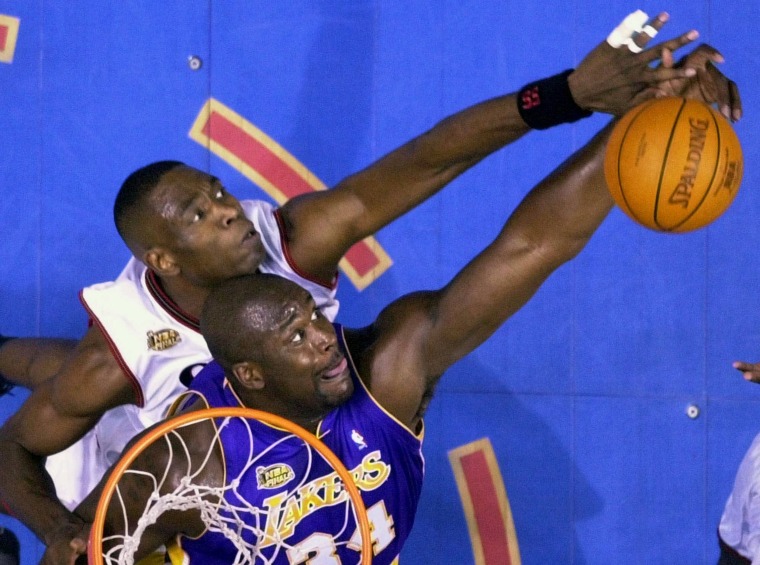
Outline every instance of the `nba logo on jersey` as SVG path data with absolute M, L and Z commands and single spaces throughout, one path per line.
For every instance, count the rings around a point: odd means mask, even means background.
M 367 445 L 363 437 L 359 432 L 354 429 L 351 433 L 351 437 L 354 442 L 358 445 L 360 450 L 363 449 L 367 448 Z

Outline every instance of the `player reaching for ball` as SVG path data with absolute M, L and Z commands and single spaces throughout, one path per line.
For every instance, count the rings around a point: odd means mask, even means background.
M 80 411 L 73 411 L 71 406 L 63 406 L 65 400 L 78 403 L 75 410 L 91 408 L 80 406 L 83 401 L 98 403 L 104 400 L 126 404 L 135 403 L 130 382 L 122 383 L 123 375 L 117 366 L 113 371 L 114 381 L 126 386 L 127 392 L 107 398 L 100 394 L 77 394 L 78 388 L 66 386 L 76 381 L 82 382 L 82 371 L 71 364 L 66 379 L 59 379 L 47 386 L 46 395 L 34 393 L 20 415 L 13 417 L 3 430 L 5 445 L 4 460 L 14 462 L 4 467 L 9 472 L 1 476 L 0 488 L 15 513 L 31 524 L 41 538 L 58 542 L 65 538 L 64 545 L 81 530 L 82 522 L 55 504 L 55 493 L 51 491 L 49 479 L 39 467 L 40 451 L 51 451 L 52 442 L 61 440 L 62 435 L 74 436 L 103 413 L 104 406 L 97 406 L 95 411 L 84 414 Z M 432 136 L 438 143 L 432 144 L 443 153 L 433 152 L 433 163 L 445 162 L 452 151 L 461 156 L 462 147 L 451 147 L 463 143 L 461 121 L 464 117 L 472 122 L 473 131 L 485 129 L 485 137 L 474 135 L 465 136 L 480 149 L 473 152 L 466 151 L 457 165 L 442 178 L 439 171 L 422 183 L 425 190 L 440 188 L 450 177 L 474 164 L 495 148 L 526 133 L 530 124 L 546 128 L 547 109 L 534 107 L 517 112 L 515 95 L 485 103 L 462 113 L 452 120 L 444 120 L 441 128 L 388 156 L 379 168 L 391 176 L 389 181 L 397 180 L 398 168 L 389 166 L 398 159 L 416 163 L 421 156 L 417 153 L 429 145 Z M 572 95 L 566 93 L 565 103 L 577 95 L 588 101 L 588 108 L 597 109 L 604 106 L 606 98 L 623 89 L 629 88 L 628 79 L 635 85 L 628 90 L 627 101 L 638 100 L 642 96 L 651 96 L 651 92 L 643 92 L 653 81 L 652 77 L 663 78 L 681 77 L 684 82 L 676 81 L 662 85 L 664 93 L 679 84 L 689 86 L 688 72 L 663 74 L 648 68 L 660 55 L 660 50 L 645 51 L 634 55 L 626 46 L 615 49 L 604 43 L 597 48 L 599 57 L 590 57 L 579 65 L 592 75 L 605 75 L 610 59 L 617 61 L 626 68 L 616 83 L 608 83 L 606 91 L 594 93 L 588 91 L 588 84 L 575 84 L 574 73 L 564 77 Z M 207 189 L 210 184 L 215 190 L 212 196 L 225 200 L 213 208 L 231 208 L 232 204 L 227 195 L 206 176 L 197 177 L 198 172 L 185 167 L 165 172 L 176 182 L 179 176 L 195 178 Z M 351 178 L 344 187 L 356 185 L 360 180 L 377 174 L 378 168 L 373 168 Z M 695 34 L 686 34 L 680 38 L 665 43 L 673 48 L 687 43 L 695 38 Z M 97 356 L 97 369 L 114 362 L 106 348 L 105 354 Z M 720 98 L 733 112 L 739 107 L 738 96 Z M 106 341 L 96 327 L 85 348 L 92 346 L 94 340 Z M 633 40 L 639 48 L 651 37 L 645 33 L 640 33 Z M 487 117 L 495 118 L 496 124 L 505 118 L 512 126 L 506 128 L 494 127 L 494 120 Z M 387 202 L 388 192 L 383 192 L 381 197 L 371 201 L 379 205 Z M 168 279 L 180 272 L 176 270 L 162 274 Z M 400 211 L 394 208 L 383 212 L 392 214 Z M 724 80 L 719 74 L 706 78 Z M 453 129 L 458 135 L 443 135 Z M 524 242 L 529 249 L 532 243 L 529 238 Z M 298 225 L 289 225 L 298 234 Z M 290 241 L 303 241 L 303 235 Z M 653 22 L 663 24 L 665 17 Z M 58 435 L 54 439 L 49 435 L 54 431 Z M 432 163 L 425 162 L 425 172 Z M 103 380 L 93 378 L 96 383 L 102 384 Z M 189 260 L 189 252 L 182 256 Z M 38 433 L 44 426 L 45 434 Z M 52 505 L 52 510 L 41 509 Z M 578 113 L 571 110 L 572 118 Z M 321 264 L 320 271 L 328 268 Z M 61 407 L 68 409 L 61 414 Z M 575 87 L 581 89 L 576 95 Z M 40 446 L 41 441 L 48 442 Z M 309 240 L 306 236 L 307 249 Z M 310 199 L 314 203 L 313 195 Z
M 614 205 L 604 179 L 603 160 L 611 123 L 526 195 L 508 219 L 496 239 L 440 290 L 411 293 L 389 304 L 371 325 L 360 329 L 343 328 L 326 321 L 307 292 L 287 280 L 266 275 L 251 275 L 227 281 L 211 293 L 203 309 L 202 330 L 216 361 L 205 367 L 190 387 L 205 400 L 200 406 L 253 408 L 276 414 L 320 435 L 350 469 L 360 468 L 361 447 L 367 445 L 377 469 L 388 469 L 374 485 L 361 494 L 375 523 L 372 564 L 394 564 L 411 528 L 421 489 L 423 415 L 439 379 L 450 365 L 475 349 L 528 301 L 552 272 L 579 253 Z M 281 499 L 275 509 L 265 489 L 257 487 L 257 473 L 228 473 L 230 462 L 241 453 L 234 433 L 215 444 L 213 427 L 182 429 L 183 446 L 209 464 L 190 478 L 185 458 L 170 459 L 171 446 L 163 442 L 136 460 L 140 478 L 125 485 L 124 505 L 109 513 L 107 531 L 124 522 L 132 529 L 154 493 L 155 483 L 141 477 L 169 477 L 162 488 L 196 492 L 196 487 L 221 492 L 227 476 L 234 477 L 234 489 L 251 491 L 256 510 L 246 514 L 246 533 L 272 518 L 275 523 L 282 507 L 300 507 L 298 495 Z M 287 527 L 250 543 L 267 551 L 261 561 L 286 564 L 286 552 L 304 562 L 316 552 L 333 562 L 356 563 L 356 554 L 348 542 L 354 529 L 340 528 L 342 515 L 314 495 L 307 512 L 288 512 Z M 180 500 L 171 512 L 152 517 L 139 545 L 139 556 L 182 535 L 183 562 L 206 564 L 241 562 L 238 544 L 206 526 L 202 512 L 185 507 Z M 262 452 L 279 445 L 280 437 L 265 430 L 256 439 Z M 91 522 L 98 496 L 97 490 L 77 511 L 82 518 Z M 282 468 L 306 467 L 301 455 L 283 454 Z M 312 486 L 327 483 L 326 475 L 310 475 L 302 492 L 314 493 Z M 224 495 L 228 505 L 209 498 L 210 506 L 232 512 L 238 499 Z M 679 94 L 675 85 L 664 85 L 664 93 Z M 361 429 L 359 448 L 351 433 Z
M 662 67 L 676 68 L 687 64 L 696 70 L 696 77 L 692 79 L 677 79 L 661 83 L 656 98 L 678 97 L 710 106 L 709 119 L 715 121 L 713 131 L 723 131 L 729 140 L 725 144 L 735 157 L 723 160 L 724 169 L 718 173 L 722 181 L 717 187 L 721 194 L 718 203 L 706 207 L 706 213 L 698 222 L 680 209 L 681 214 L 670 218 L 668 223 L 664 223 L 655 216 L 656 196 L 651 196 L 659 185 L 650 183 L 643 187 L 639 186 L 641 193 L 636 194 L 634 190 L 629 200 L 625 198 L 620 187 L 620 180 L 617 164 L 608 162 L 615 160 L 620 144 L 619 140 L 614 141 L 608 149 L 605 173 L 614 199 L 624 212 L 641 224 L 656 230 L 680 231 L 697 228 L 715 219 L 731 204 L 741 181 L 742 165 L 741 148 L 735 133 L 729 124 L 742 118 L 743 110 L 737 84 L 733 81 L 725 79 L 715 65 L 724 62 L 722 54 L 710 45 L 702 44 L 687 57 L 676 63 L 671 49 L 662 49 Z M 745 372 L 745 378 L 760 382 L 760 364 L 753 366 L 737 362 L 734 367 Z M 637 109 L 633 108 L 620 120 L 617 135 L 623 130 L 621 122 L 635 118 Z M 659 102 L 655 100 L 644 103 L 640 108 L 656 105 L 667 108 L 672 102 Z M 678 182 L 671 186 L 672 191 L 678 191 Z M 710 112 L 714 107 L 721 116 Z M 729 123 L 721 123 L 720 116 L 726 119 Z M 692 203 L 691 212 L 697 206 Z

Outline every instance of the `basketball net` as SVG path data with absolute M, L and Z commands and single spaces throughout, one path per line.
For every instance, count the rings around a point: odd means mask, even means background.
M 357 554 L 357 563 L 370 565 L 372 555 L 370 531 L 365 508 L 358 490 L 349 472 L 330 449 L 312 434 L 289 421 L 264 412 L 243 408 L 216 408 L 191 412 L 174 418 L 155 428 L 131 447 L 113 469 L 101 496 L 92 529 L 88 557 L 90 565 L 132 565 L 144 534 L 165 512 L 196 510 L 208 532 L 219 532 L 233 545 L 237 553 L 233 564 L 258 563 L 269 565 L 286 560 L 291 563 L 305 563 L 313 552 L 332 551 L 319 543 L 335 545 L 337 539 L 351 539 L 339 543 L 362 553 Z M 272 527 L 268 510 L 252 505 L 239 490 L 247 474 L 256 473 L 258 463 L 271 451 L 288 441 L 290 450 L 294 441 L 302 444 L 305 471 L 295 480 L 288 482 L 282 497 L 289 498 L 305 487 L 316 459 L 321 458 L 333 468 L 343 487 L 331 508 L 342 505 L 343 523 L 336 532 L 309 536 L 309 546 L 287 544 L 292 530 L 283 535 L 280 528 Z M 234 419 L 243 423 L 248 436 L 237 438 L 239 443 L 247 441 L 248 460 L 237 477 L 228 477 L 221 486 L 210 486 L 197 480 L 220 445 L 220 434 Z M 213 418 L 215 422 L 215 435 L 201 458 L 188 446 L 178 429 L 208 421 Z M 150 446 L 159 441 L 165 446 L 165 465 L 161 473 L 129 468 L 135 459 Z M 259 452 L 254 451 L 254 433 L 251 426 L 253 421 L 263 422 L 289 432 Z M 128 508 L 135 503 L 133 494 L 121 486 L 124 478 L 148 481 L 152 489 L 137 520 Z M 104 523 L 118 513 L 124 530 L 104 532 Z M 184 474 L 177 480 L 178 469 L 184 469 Z M 169 488 L 169 478 L 176 488 Z

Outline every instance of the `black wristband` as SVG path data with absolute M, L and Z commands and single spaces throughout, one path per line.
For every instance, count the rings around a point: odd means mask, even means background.
M 577 105 L 572 96 L 567 79 L 574 69 L 570 69 L 556 75 L 530 83 L 519 90 L 517 96 L 517 103 L 519 114 L 527 125 L 533 129 L 547 129 L 553 126 L 565 123 L 570 123 L 589 116 L 593 113 Z

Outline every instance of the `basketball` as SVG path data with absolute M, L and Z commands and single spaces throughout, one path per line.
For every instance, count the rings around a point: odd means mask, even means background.
M 610 193 L 617 205 L 632 219 L 645 227 L 662 232 L 686 232 L 706 226 L 725 212 L 736 196 L 742 178 L 743 166 L 742 150 L 737 135 L 729 122 L 709 105 L 698 101 L 679 98 L 663 98 L 646 102 L 630 110 L 614 127 L 606 148 L 604 167 Z

